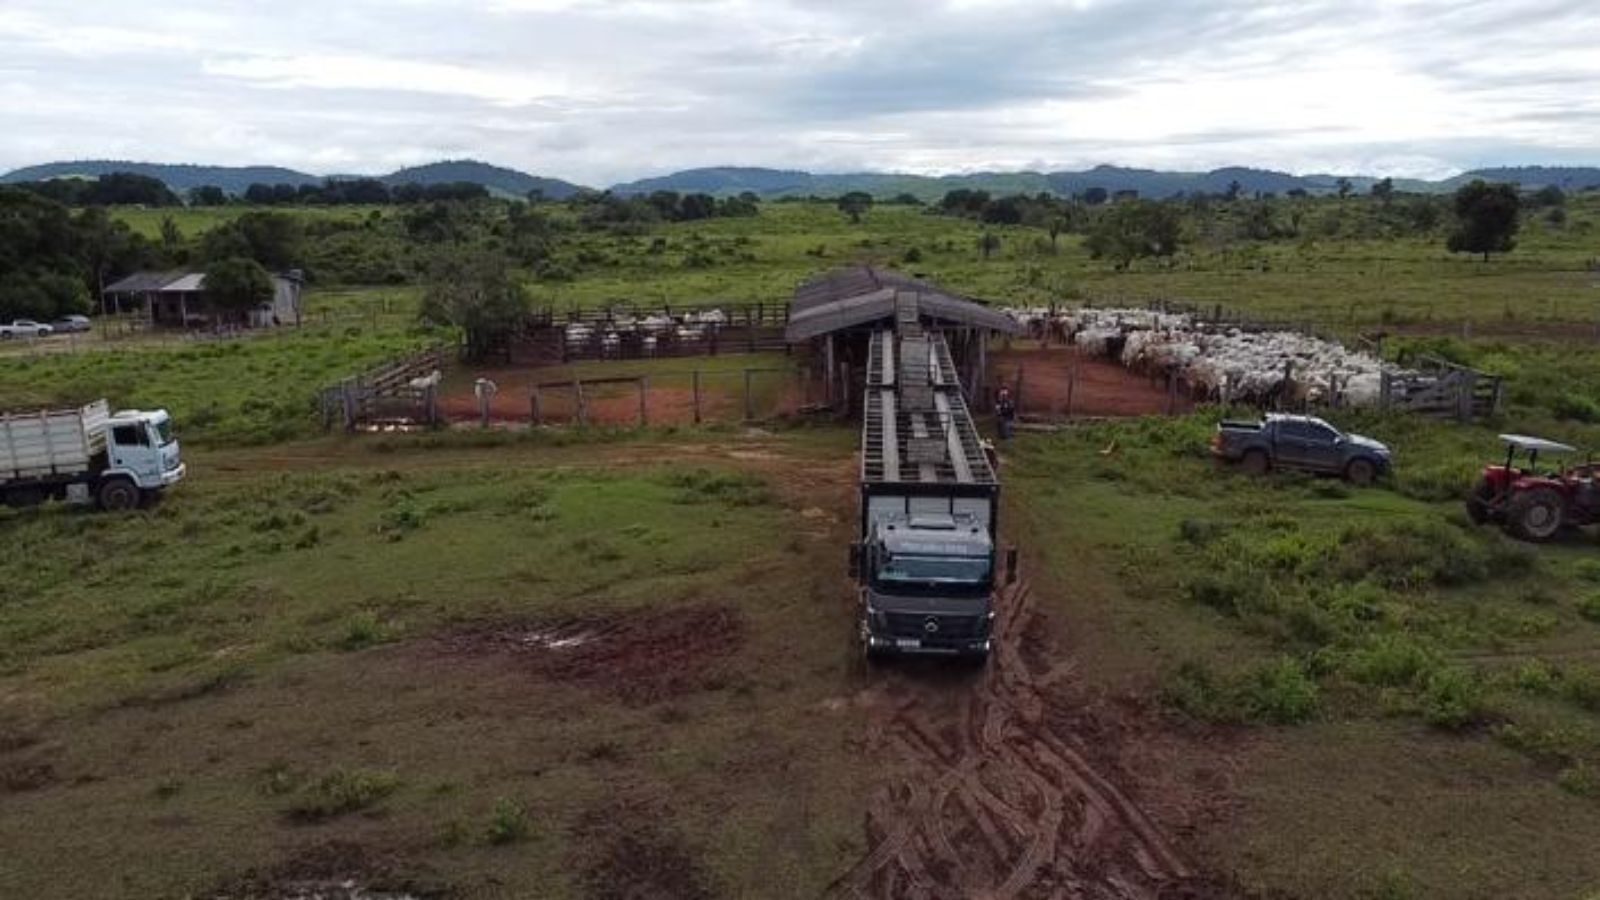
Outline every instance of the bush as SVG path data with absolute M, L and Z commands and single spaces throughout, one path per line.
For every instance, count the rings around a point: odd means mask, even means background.
M 1459 729 L 1476 723 L 1482 718 L 1482 686 L 1472 673 L 1458 667 L 1445 667 L 1433 671 L 1428 675 L 1423 691 L 1423 715 L 1428 724 L 1445 729 Z
M 1285 656 L 1258 667 L 1252 674 L 1245 687 L 1244 696 L 1252 718 L 1277 724 L 1292 724 L 1304 721 L 1316 715 L 1321 693 L 1301 662 L 1291 657 Z
M 1465 584 L 1488 576 L 1526 572 L 1530 557 L 1497 547 L 1492 554 L 1457 530 L 1436 522 L 1407 520 L 1380 525 L 1348 528 L 1339 535 L 1337 548 L 1329 565 L 1330 575 L 1350 582 L 1371 578 L 1388 587 L 1411 588 Z M 1490 558 L 1501 561 L 1504 567 L 1491 573 Z
M 397 789 L 400 782 L 395 773 L 339 769 L 315 782 L 290 804 L 287 812 L 293 818 L 305 821 L 319 821 L 367 808 L 377 803 Z
M 1600 405 L 1589 396 L 1569 393 L 1558 396 L 1549 406 L 1558 419 L 1591 423 L 1600 422 Z
M 1351 652 L 1347 661 L 1347 670 L 1354 679 L 1364 683 L 1387 687 L 1396 687 L 1419 683 L 1440 665 L 1438 653 L 1404 634 L 1380 634 L 1366 645 Z
M 1600 593 L 1593 593 L 1581 599 L 1578 604 L 1578 612 L 1585 618 L 1591 621 L 1600 622 Z
M 1567 768 L 1560 772 L 1557 779 L 1558 785 L 1565 790 L 1576 795 L 1589 798 L 1600 797 L 1600 773 L 1586 763 L 1580 762 L 1575 765 Z
M 520 805 L 506 798 L 497 799 L 493 813 L 486 831 L 486 839 L 492 845 L 502 845 L 523 841 L 529 834 L 531 829 L 529 820 L 525 811 Z

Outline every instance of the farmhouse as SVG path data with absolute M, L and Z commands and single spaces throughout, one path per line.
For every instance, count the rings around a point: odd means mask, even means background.
M 180 271 L 135 273 L 104 287 L 102 300 L 107 311 L 140 313 L 153 325 L 183 328 L 203 328 L 233 326 L 257 328 L 300 323 L 303 275 L 297 270 L 271 275 L 275 293 L 272 300 L 249 310 L 220 310 L 213 307 L 206 296 L 203 273 Z

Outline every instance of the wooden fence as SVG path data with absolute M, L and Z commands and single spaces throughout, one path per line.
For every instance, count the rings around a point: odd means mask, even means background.
M 1504 378 L 1432 357 L 1420 357 L 1413 361 L 1415 370 L 1400 374 L 1383 373 L 1380 388 L 1380 407 L 1466 421 L 1498 415 L 1503 405 Z
M 674 422 L 698 424 L 721 417 L 729 396 L 736 398 L 739 421 L 754 421 L 778 415 L 829 411 L 825 398 L 810 396 L 818 389 L 809 371 L 803 367 L 748 367 L 739 370 L 656 372 L 650 374 L 552 380 L 533 383 L 529 396 L 529 418 L 533 425 L 571 424 L 580 427 L 602 424 L 646 426 L 653 423 Z M 607 415 L 596 415 L 603 393 Z M 490 422 L 487 405 L 482 407 L 482 425 Z M 730 378 L 736 382 L 732 390 L 721 389 Z M 765 376 L 769 383 L 759 390 L 756 382 Z M 669 383 L 687 384 L 687 387 L 665 387 Z M 773 386 L 770 376 L 777 376 L 778 384 Z
M 432 377 L 435 372 L 442 372 L 448 358 L 445 347 L 436 345 L 388 361 L 365 372 L 325 387 L 320 392 L 320 407 L 325 430 L 331 429 L 337 421 L 347 431 L 364 426 L 401 425 L 437 425 L 439 420 L 437 403 L 439 380 Z
M 600 309 L 574 309 L 559 313 L 549 308 L 530 315 L 502 351 L 508 363 L 520 365 L 551 365 L 586 360 L 618 360 L 715 355 L 722 353 L 788 352 L 784 334 L 788 316 L 787 303 L 723 304 L 705 301 L 693 304 L 660 306 L 648 309 L 631 303 Z

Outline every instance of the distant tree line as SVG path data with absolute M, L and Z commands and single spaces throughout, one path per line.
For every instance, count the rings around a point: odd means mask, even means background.
M 93 206 L 74 213 L 64 204 L 18 186 L 0 186 L 0 322 L 22 317 L 46 320 L 69 314 L 81 314 L 91 310 L 93 293 L 101 284 L 141 268 L 160 256 L 159 248 L 121 222 L 109 218 L 104 207 Z
M 645 230 L 652 224 L 663 222 L 685 222 L 716 218 L 754 217 L 759 213 L 759 200 L 755 194 L 747 192 L 737 196 L 718 198 L 706 193 L 680 193 L 673 191 L 656 191 L 646 195 L 620 195 L 610 192 L 590 192 L 578 193 L 567 200 L 566 205 L 577 214 L 581 226 L 587 229 L 632 232 Z
M 321 184 L 271 184 L 253 183 L 246 188 L 242 199 L 247 203 L 258 205 L 360 205 L 409 204 L 444 201 L 468 201 L 488 198 L 490 194 L 486 186 L 473 182 L 448 182 L 431 184 L 407 183 L 391 187 L 375 179 L 330 179 Z M 191 192 L 191 203 L 198 205 L 217 205 L 217 201 L 226 202 L 226 198 L 218 188 L 203 187 Z
M 182 201 L 161 180 L 152 177 L 126 172 L 112 172 L 94 179 L 84 178 L 57 178 L 40 181 L 18 182 L 13 186 L 70 207 L 126 205 L 140 205 L 152 207 L 182 206 Z

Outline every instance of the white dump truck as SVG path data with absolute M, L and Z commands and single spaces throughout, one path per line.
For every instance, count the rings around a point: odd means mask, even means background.
M 111 410 L 103 399 L 78 409 L 0 413 L 0 502 L 16 506 L 36 504 L 50 498 L 79 503 L 95 503 L 106 509 L 130 509 L 154 499 L 167 487 L 181 480 L 187 474 L 167 411 Z

